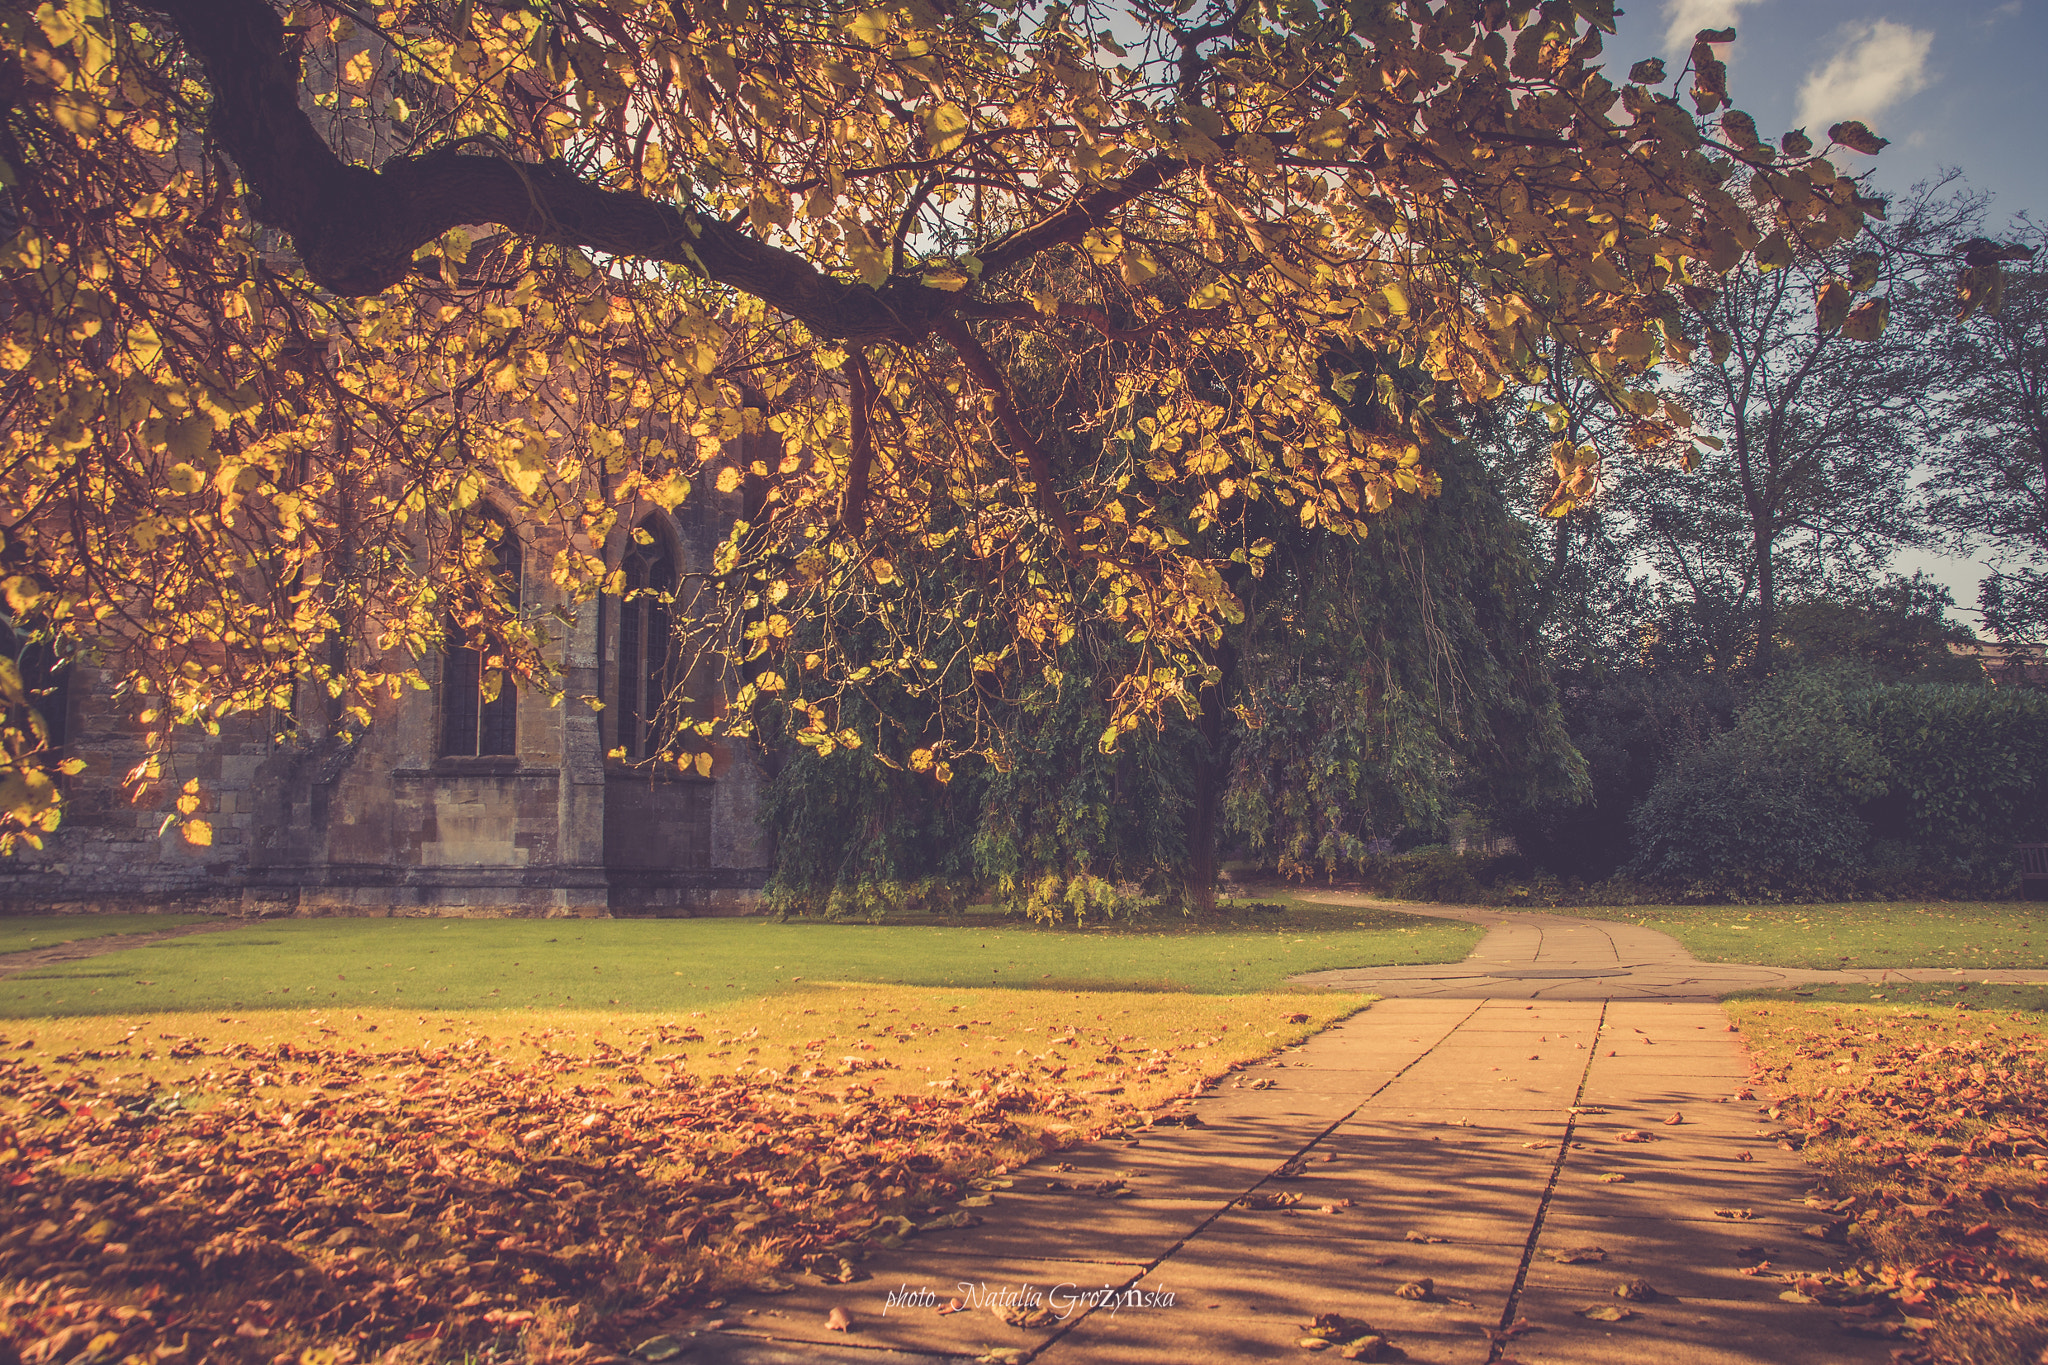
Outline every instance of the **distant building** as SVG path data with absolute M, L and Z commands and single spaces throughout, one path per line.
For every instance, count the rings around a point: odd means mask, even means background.
M 110 673 L 81 665 L 54 697 L 65 753 L 89 766 L 67 782 L 67 814 L 45 849 L 0 864 L 0 904 L 8 908 L 194 908 L 226 913 L 499 916 L 691 915 L 747 906 L 767 877 L 768 845 L 755 814 L 762 772 L 745 746 L 716 745 L 709 776 L 640 767 L 672 679 L 668 608 L 657 600 L 611 597 L 578 606 L 554 647 L 567 697 L 560 706 L 509 681 L 489 697 L 477 650 L 453 648 L 424 664 L 429 690 L 381 700 L 368 727 L 354 737 L 278 742 L 288 717 L 243 717 L 222 725 L 220 736 L 182 735 L 160 781 L 136 804 L 122 778 L 144 755 L 132 702 L 115 704 Z M 713 499 L 687 502 L 676 517 L 649 507 L 616 531 L 604 555 L 629 586 L 665 589 L 709 562 L 733 512 Z M 499 561 L 528 608 L 569 607 L 545 571 L 560 537 L 497 514 L 504 531 Z M 214 843 L 195 848 L 161 824 L 184 780 L 201 781 Z M 695 715 L 721 706 L 722 679 L 689 679 Z M 601 697 L 600 712 L 577 699 Z
M 1993 685 L 2048 688 L 2048 643 L 2028 643 L 1951 642 L 1948 647 L 1952 654 L 1975 659 Z

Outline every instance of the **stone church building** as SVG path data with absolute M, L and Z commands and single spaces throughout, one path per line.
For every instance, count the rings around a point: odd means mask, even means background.
M 767 875 L 768 846 L 755 814 L 763 776 L 757 756 L 742 744 L 717 744 L 708 777 L 633 764 L 649 751 L 649 723 L 670 680 L 668 607 L 648 595 L 569 604 L 543 570 L 562 546 L 549 533 L 501 515 L 500 563 L 527 611 L 559 609 L 573 624 L 554 627 L 563 703 L 509 681 L 487 698 L 477 651 L 453 648 L 421 665 L 430 689 L 378 700 L 371 724 L 351 741 L 279 742 L 280 716 L 224 722 L 219 737 L 182 733 L 160 783 L 137 804 L 122 779 L 143 754 L 134 701 L 114 703 L 111 674 L 80 664 L 52 700 L 63 752 L 88 766 L 66 782 L 66 817 L 43 848 L 0 864 L 0 908 L 192 909 L 255 914 L 604 916 L 727 913 L 750 906 Z M 631 586 L 661 590 L 708 563 L 735 510 L 696 498 L 672 514 L 648 507 L 614 533 L 605 558 Z M 197 848 L 161 825 L 182 783 L 199 778 L 214 842 Z M 692 678 L 686 691 L 714 710 L 721 680 Z

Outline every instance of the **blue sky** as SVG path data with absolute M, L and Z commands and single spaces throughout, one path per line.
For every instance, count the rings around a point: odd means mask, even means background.
M 1617 24 L 1617 35 L 1607 44 L 1610 66 L 1662 54 L 1676 72 L 1700 27 L 1736 27 L 1738 40 L 1722 49 L 1734 103 L 1752 114 L 1766 136 L 1803 126 L 1821 143 L 1829 123 L 1858 117 L 1894 144 L 1873 158 L 1844 153 L 1837 162 L 1844 172 L 1872 171 L 1879 187 L 1901 189 L 1946 167 L 1960 168 L 1970 185 L 1993 194 L 1995 216 L 2025 211 L 2048 221 L 2048 0 L 1647 0 L 1635 0 Z
M 1735 105 L 1751 114 L 1766 137 L 1802 126 L 1821 144 L 1831 122 L 1856 117 L 1893 144 L 1876 157 L 1836 153 L 1838 170 L 1871 174 L 1876 189 L 1897 191 L 1949 169 L 1959 170 L 1969 187 L 1990 194 L 1993 226 L 2020 212 L 2048 223 L 2048 13 L 2048 0 L 1635 0 L 1627 8 L 1606 48 L 1610 68 L 1622 68 L 1643 57 L 1664 56 L 1675 74 L 1700 28 L 1736 27 L 1737 41 L 1718 50 L 1729 66 L 1729 89 Z M 1985 570 L 1970 560 L 1909 551 L 1894 566 L 1905 572 L 1924 570 L 1951 588 L 1962 619 L 1973 622 L 1977 583 Z

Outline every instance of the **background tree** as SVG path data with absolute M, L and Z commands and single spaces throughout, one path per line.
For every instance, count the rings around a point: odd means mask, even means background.
M 933 660 L 913 635 L 866 654 L 775 655 L 785 625 L 932 566 L 974 573 L 994 619 L 1015 623 L 1007 686 L 1036 671 L 1035 652 L 1092 616 L 1139 647 L 1108 689 L 1119 728 L 1189 692 L 1237 604 L 1194 540 L 1266 506 L 1343 535 L 1431 479 L 1415 431 L 1355 439 L 1314 379 L 1332 337 L 1411 361 L 1478 402 L 1564 346 L 1653 443 L 1686 425 L 1644 376 L 1687 345 L 1674 320 L 1680 277 L 1728 269 L 1765 242 L 1818 251 L 1857 236 L 1870 206 L 1854 184 L 1755 141 L 1753 122 L 1727 107 L 1716 32 L 1694 47 L 1690 113 L 1644 62 L 1620 85 L 1598 70 L 1612 2 L 1295 5 L 1009 13 L 968 5 L 483 4 L 406 0 L 377 9 L 248 0 L 8 0 L 0 152 L 19 229 L 0 250 L 6 443 L 0 497 L 21 628 L 67 647 L 88 638 L 167 728 L 279 702 L 304 682 L 362 720 L 371 694 L 412 684 L 458 579 L 476 585 L 473 622 L 508 668 L 541 669 L 543 629 L 494 596 L 474 506 L 487 482 L 517 490 L 527 515 L 584 537 L 548 571 L 579 593 L 602 582 L 595 548 L 634 499 L 672 507 L 704 484 L 747 491 L 750 509 L 707 584 L 751 673 L 731 715 L 789 692 L 788 670 L 925 687 Z M 1089 420 L 1120 431 L 1143 393 L 1151 425 L 1098 466 L 1060 466 L 999 361 L 1022 338 L 1070 357 L 1109 339 L 1146 344 L 1124 390 Z M 1560 457 L 1556 511 L 1588 484 L 1584 463 Z M 1739 206 L 1723 162 L 1772 194 Z
M 1796 260 L 1786 244 L 1685 297 L 1703 343 L 1679 387 L 1686 405 L 1721 437 L 1689 473 L 1674 463 L 1648 463 L 1632 471 L 1616 493 L 1631 511 L 1635 551 L 1694 630 L 1713 669 L 1743 665 L 1762 676 L 1773 671 L 1785 602 L 1857 588 L 1874 580 L 1892 553 L 1926 535 L 1912 508 L 1912 483 L 1942 366 L 1918 327 L 1882 327 L 1888 310 L 1926 314 L 1953 308 L 1953 295 L 1932 268 L 1956 226 L 1974 212 L 1971 201 L 1922 191 L 1900 206 L 1870 242 Z M 1885 302 L 1854 306 L 1855 297 L 1887 285 Z
M 982 710 L 983 733 L 1002 761 L 965 767 L 948 785 L 933 781 L 933 743 L 958 703 L 892 692 L 863 694 L 853 745 L 803 745 L 779 770 L 764 808 L 779 845 L 770 900 L 789 912 L 868 915 L 949 905 L 980 890 L 1037 919 L 1114 915 L 1146 898 L 1199 910 L 1213 906 L 1217 857 L 1229 843 L 1290 873 L 1330 872 L 1356 863 L 1370 841 L 1417 828 L 1439 831 L 1466 803 L 1504 814 L 1575 793 L 1581 766 L 1564 733 L 1532 628 L 1527 533 L 1465 449 L 1447 446 L 1431 456 L 1447 481 L 1440 497 L 1402 496 L 1366 539 L 1328 537 L 1281 524 L 1258 543 L 1235 590 L 1245 607 L 1210 688 L 1222 722 L 1205 709 L 1176 707 L 1124 736 L 1113 754 L 1095 741 L 1114 718 L 1099 681 L 1120 671 L 1128 641 L 1088 626 L 1057 650 L 1058 676 Z
M 2038 224 L 2013 223 L 2005 249 L 1978 237 L 1956 245 L 1964 276 L 1990 269 L 1999 296 L 1945 330 L 1942 423 L 1945 438 L 1933 448 L 1937 472 L 1930 486 L 1934 519 L 1939 526 L 1995 556 L 1999 570 L 1981 584 L 1979 601 L 1988 627 L 2008 639 L 2048 638 L 2048 272 L 2038 255 L 2044 236 Z M 1996 274 L 2000 261 L 2026 261 L 2003 280 Z

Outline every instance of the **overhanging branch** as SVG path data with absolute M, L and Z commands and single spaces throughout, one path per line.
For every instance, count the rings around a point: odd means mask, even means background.
M 278 13 L 264 0 L 146 0 L 168 17 L 207 72 L 213 98 L 209 128 L 254 190 L 253 215 L 289 233 L 313 281 L 345 297 L 375 294 L 405 278 L 417 249 L 458 224 L 492 222 L 534 239 L 699 268 L 713 280 L 761 299 L 822 334 L 858 342 L 921 340 L 949 296 L 910 280 L 891 280 L 880 291 L 832 278 L 799 255 L 770 246 L 734 228 L 641 195 L 595 187 L 558 163 L 533 163 L 445 150 L 394 158 L 375 171 L 346 163 L 331 149 L 300 106 L 301 69 Z

